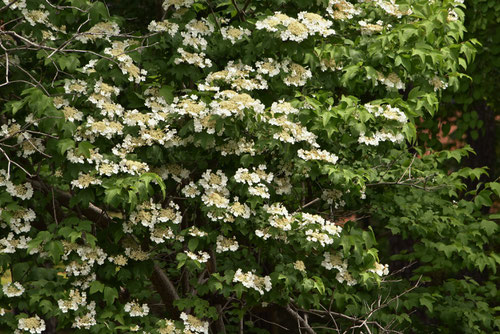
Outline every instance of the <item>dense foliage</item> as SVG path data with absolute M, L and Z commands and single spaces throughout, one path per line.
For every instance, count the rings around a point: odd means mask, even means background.
M 486 171 L 482 168 L 446 169 L 450 160 L 459 162 L 472 151 L 468 146 L 451 151 L 433 151 L 419 140 L 416 124 L 434 118 L 442 93 L 460 90 L 479 44 L 475 39 L 464 40 L 464 5 L 458 0 L 320 0 L 214 1 L 178 0 L 132 2 L 5 0 L 0 10 L 1 109 L 0 128 L 0 264 L 3 275 L 0 297 L 0 326 L 14 333 L 268 333 L 389 332 L 489 333 L 499 330 L 496 267 L 500 261 L 491 241 L 498 237 L 497 216 L 482 213 L 500 193 L 500 183 L 488 182 L 467 190 L 466 181 L 479 179 Z

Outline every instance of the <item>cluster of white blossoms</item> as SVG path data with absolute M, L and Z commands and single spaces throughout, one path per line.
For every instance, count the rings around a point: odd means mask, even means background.
M 80 172 L 79 173 L 78 179 L 74 180 L 71 181 L 71 184 L 72 188 L 76 187 L 80 189 L 85 189 L 92 185 L 98 185 L 102 184 L 102 180 L 90 174 L 87 174 Z
M 327 37 L 336 33 L 334 30 L 330 28 L 333 22 L 325 19 L 321 16 L 315 13 L 301 12 L 298 15 L 298 19 L 293 18 L 279 12 L 275 12 L 273 16 L 270 16 L 262 20 L 256 22 L 255 27 L 259 30 L 265 30 L 269 32 L 280 32 L 280 38 L 284 41 L 291 40 L 289 41 L 301 42 L 309 37 L 317 34 L 323 37 Z
M 322 191 L 321 199 L 323 200 L 327 203 L 334 206 L 335 209 L 345 206 L 346 202 L 342 199 L 342 195 L 343 195 L 341 191 L 336 189 L 326 189 Z
M 301 213 L 296 215 L 296 219 L 299 221 L 299 228 L 305 231 L 306 240 L 320 245 L 322 247 L 333 244 L 334 238 L 338 238 L 342 231 L 342 227 L 338 226 L 332 221 L 325 219 L 321 216 L 307 213 Z
M 179 319 L 183 320 L 184 325 L 185 329 L 184 333 L 188 333 L 188 331 L 190 331 L 189 333 L 199 333 L 208 334 L 209 328 L 209 323 L 201 320 L 189 314 L 182 312 Z
M 138 67 L 138 66 L 134 64 L 133 60 L 127 53 L 126 49 L 130 46 L 136 42 L 134 41 L 112 41 L 112 46 L 105 49 L 104 53 L 110 56 L 115 59 L 118 63 L 120 69 L 124 75 L 128 75 L 128 80 L 132 82 L 139 83 L 145 81 L 146 77 L 147 71 Z
M 345 0 L 330 0 L 326 9 L 330 16 L 336 20 L 340 20 L 343 21 L 348 19 L 352 19 L 356 15 L 361 14 L 361 10 L 356 8 L 353 4 Z
M 9 214 L 7 217 L 7 215 L 3 218 L 5 222 L 0 223 L 0 227 L 5 228 L 10 226 L 11 231 L 17 234 L 28 233 L 31 229 L 31 222 L 36 219 L 36 215 L 34 211 L 30 208 L 27 209 L 23 207 L 19 207 L 14 210 L 8 210 Z M 0 208 L 0 215 L 4 209 Z
M 226 26 L 221 28 L 221 33 L 224 40 L 229 40 L 233 45 L 237 42 L 244 39 L 246 37 L 244 36 L 249 36 L 251 35 L 251 31 L 245 28 L 239 28 L 230 26 Z
M 331 164 L 335 164 L 338 160 L 338 156 L 325 150 L 316 149 L 308 150 L 299 149 L 297 153 L 300 158 L 306 160 L 319 160 L 327 162 Z
M 196 253 L 191 252 L 189 251 L 185 251 L 185 253 L 190 260 L 196 261 L 200 263 L 205 263 L 210 259 L 210 255 L 207 252 L 199 251 Z
M 397 3 L 396 5 L 396 0 L 375 0 L 375 4 L 384 10 L 387 14 L 400 18 L 403 16 L 411 15 L 413 11 L 410 7 L 405 10 L 401 9 L 401 8 Z
M 178 48 L 177 51 L 180 55 L 180 58 L 176 58 L 174 62 L 176 64 L 185 63 L 189 64 L 194 65 L 201 68 L 210 67 L 212 66 L 212 62 L 210 59 L 206 58 L 206 54 L 202 52 L 198 53 L 192 53 L 188 52 L 181 48 Z
M 93 300 L 92 302 L 85 306 L 86 310 L 85 314 L 76 316 L 72 325 L 72 328 L 83 329 L 89 329 L 95 325 L 97 324 L 97 322 L 95 318 L 96 314 L 96 309 L 95 311 L 96 304 Z
M 205 83 L 198 84 L 198 89 L 201 91 L 218 91 L 222 88 L 215 84 L 224 84 L 228 85 L 233 89 L 237 91 L 245 90 L 250 91 L 264 89 L 268 89 L 268 84 L 261 74 L 257 73 L 253 67 L 239 62 L 229 61 L 224 70 L 209 73 L 205 79 Z
M 295 269 L 301 272 L 305 273 L 306 271 L 306 267 L 303 261 L 299 260 L 297 260 L 294 264 L 294 269 Z
M 383 131 L 376 131 L 371 137 L 365 136 L 365 132 L 361 132 L 358 141 L 360 144 L 364 144 L 374 146 L 378 146 L 380 142 L 389 141 L 400 144 L 404 141 L 404 137 L 402 133 L 393 134 L 393 133 L 382 130 Z
M 21 283 L 17 282 L 11 282 L 4 284 L 2 287 L 3 293 L 9 298 L 21 296 L 24 292 L 25 290 Z
M 372 34 L 381 32 L 383 29 L 383 21 L 380 20 L 373 24 L 362 20 L 358 22 L 360 26 L 361 34 L 364 35 L 372 35 Z
M 447 88 L 449 84 L 437 76 L 435 76 L 429 80 L 429 82 L 433 87 L 435 92 L 439 90 L 443 90 Z
M 124 311 L 128 313 L 132 317 L 143 317 L 149 314 L 149 308 L 147 304 L 140 304 L 136 301 L 131 301 L 133 302 L 127 302 L 124 307 Z
M 291 86 L 300 87 L 306 84 L 308 79 L 312 78 L 312 72 L 308 69 L 304 67 L 299 64 L 287 61 L 282 64 L 284 71 L 287 75 L 283 81 L 287 86 Z
M 197 50 L 206 50 L 207 46 L 207 41 L 204 37 L 212 34 L 215 29 L 213 24 L 203 17 L 201 20 L 194 19 L 187 23 L 183 31 L 181 31 L 181 35 L 183 38 L 183 46 L 190 46 Z
M 16 252 L 16 249 L 22 250 L 28 248 L 28 242 L 32 241 L 31 237 L 22 235 L 17 238 L 14 238 L 14 233 L 10 232 L 7 236 L 1 239 L 0 240 L 0 254 L 5 253 L 11 254 Z
M 29 157 L 31 155 L 37 152 L 44 154 L 45 147 L 42 139 L 34 137 L 30 132 L 24 131 L 21 127 L 15 120 L 13 121 L 9 120 L 8 124 L 4 124 L 0 126 L 0 139 L 5 140 L 12 139 L 16 139 L 17 143 L 17 153 L 16 151 L 17 156 Z M 34 123 L 34 121 L 29 119 L 28 116 L 26 122 Z
M 350 286 L 357 284 L 357 280 L 353 278 L 347 269 L 348 265 L 347 261 L 342 259 L 339 255 L 335 254 L 331 254 L 330 252 L 323 253 L 324 259 L 320 265 L 329 270 L 336 269 L 338 272 L 335 278 L 341 283 L 346 282 L 347 285 Z
M 392 72 L 386 76 L 382 73 L 381 72 L 377 72 L 377 80 L 379 81 L 386 86 L 387 90 L 391 91 L 394 90 L 404 90 L 406 86 L 400 78 L 396 73 Z M 371 79 L 370 75 L 367 79 Z
M 271 291 L 272 285 L 270 277 L 268 276 L 261 277 L 255 274 L 251 270 L 245 273 L 240 269 L 238 269 L 235 274 L 233 278 L 233 282 L 238 283 L 238 282 L 242 283 L 245 287 L 253 289 L 263 295 L 265 291 Z
M 165 20 L 158 22 L 157 22 L 153 19 L 148 26 L 148 30 L 151 32 L 166 32 L 172 37 L 177 33 L 179 29 L 179 25 L 175 23 Z
M 27 182 L 23 184 L 15 184 L 9 180 L 7 180 L 4 184 L 0 184 L 0 186 L 3 185 L 6 187 L 6 192 L 11 195 L 11 196 L 16 197 L 22 200 L 28 200 L 32 198 L 33 194 L 33 188 L 31 184 Z
M 95 25 L 85 32 L 77 34 L 75 37 L 75 39 L 83 43 L 87 43 L 90 41 L 94 42 L 94 41 L 103 39 L 110 42 L 110 37 L 115 36 L 120 34 L 120 29 L 117 23 L 110 21 L 106 22 L 100 22 Z
M 169 6 L 174 6 L 177 10 L 181 9 L 183 7 L 189 7 L 193 4 L 195 0 L 164 0 L 162 4 L 163 9 L 166 11 L 171 7 Z
M 123 223 L 123 231 L 126 233 L 133 233 L 135 226 L 140 225 L 149 228 L 149 236 L 152 241 L 158 244 L 163 243 L 167 240 L 179 239 L 180 236 L 176 236 L 171 228 L 175 225 L 179 225 L 182 220 L 182 215 L 177 204 L 171 201 L 165 209 L 160 203 L 154 203 L 152 199 L 150 201 L 139 204 L 135 210 L 131 214 L 128 220 Z M 170 227 L 167 223 L 172 224 Z
M 234 236 L 232 239 L 223 237 L 225 236 L 220 235 L 217 237 L 216 246 L 216 252 L 219 253 L 230 251 L 233 252 L 237 251 L 239 247 L 239 245 Z
M 21 318 L 18 321 L 18 327 L 15 331 L 14 334 L 23 334 L 27 333 L 34 334 L 40 334 L 44 332 L 46 328 L 45 321 L 42 319 L 37 315 L 33 316 L 35 317 Z
M 87 304 L 86 301 L 86 292 L 73 289 L 71 289 L 69 294 L 69 298 L 67 299 L 60 299 L 57 301 L 59 309 L 60 309 L 62 313 L 66 313 L 70 310 L 74 311 L 78 310 L 80 306 L 84 306 Z
M 388 104 L 384 105 L 373 105 L 368 103 L 363 106 L 366 110 L 377 117 L 382 117 L 389 120 L 395 120 L 400 123 L 404 124 L 407 123 L 408 119 L 405 113 L 400 110 L 400 109 L 396 107 L 392 107 L 392 106 Z
M 379 276 L 384 276 L 389 274 L 389 268 L 388 264 L 381 264 L 377 262 L 376 262 L 374 268 L 367 270 L 370 272 L 372 272 L 378 275 Z

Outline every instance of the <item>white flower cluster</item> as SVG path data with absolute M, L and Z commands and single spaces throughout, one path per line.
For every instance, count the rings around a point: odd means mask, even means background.
M 299 149 L 297 152 L 298 156 L 302 159 L 307 160 L 319 160 L 327 162 L 331 164 L 335 164 L 338 160 L 338 156 L 334 154 L 327 151 L 318 149 L 308 150 Z
M 258 73 L 257 73 L 253 67 L 240 63 L 236 63 L 233 61 L 229 61 L 224 70 L 220 71 L 212 72 L 207 76 L 204 84 L 198 84 L 198 89 L 201 91 L 219 91 L 220 87 L 213 84 L 217 83 L 224 83 L 228 85 L 233 89 L 237 91 L 245 90 L 249 91 L 268 88 L 268 82 Z
M 411 15 L 412 14 L 412 10 L 411 8 L 405 9 L 407 10 L 402 10 L 399 5 L 397 5 L 395 0 L 375 0 L 375 4 L 381 8 L 388 14 L 400 18 L 403 16 Z
M 180 55 L 181 56 L 180 58 L 176 58 L 174 62 L 176 64 L 185 63 L 189 64 L 194 65 L 201 68 L 210 67 L 212 66 L 212 61 L 206 57 L 205 53 L 202 52 L 198 54 L 196 53 L 192 53 L 188 52 L 181 48 L 178 48 L 177 51 Z
M 384 276 L 389 274 L 389 268 L 388 264 L 381 264 L 377 262 L 376 262 L 374 268 L 367 270 L 370 272 L 372 272 L 378 275 L 379 276 Z
M 435 92 L 439 90 L 443 90 L 447 88 L 449 84 L 437 76 L 435 76 L 429 80 L 429 82 L 433 87 Z
M 320 265 L 324 267 L 328 270 L 336 269 L 338 272 L 335 278 L 341 283 L 346 282 L 347 285 L 350 286 L 357 284 L 357 280 L 353 278 L 346 268 L 348 268 L 348 264 L 346 260 L 342 260 L 340 256 L 336 254 L 332 254 L 328 252 L 323 253 L 324 259 Z
M 80 171 L 78 179 L 74 180 L 71 181 L 71 184 L 72 188 L 76 187 L 80 189 L 85 189 L 92 185 L 98 185 L 102 184 L 102 180 L 95 177 L 90 174 L 86 174 L 81 172 Z
M 27 237 L 23 235 L 18 238 L 19 239 L 14 238 L 14 234 L 11 232 L 7 235 L 8 236 L 1 239 L 0 240 L 0 254 L 5 253 L 10 253 L 8 254 L 15 253 L 17 248 L 18 249 L 27 249 L 28 247 L 28 242 L 32 241 L 31 240 L 31 237 Z
M 245 273 L 240 269 L 238 269 L 235 274 L 233 280 L 234 283 L 241 282 L 246 288 L 251 288 L 257 291 L 262 295 L 264 294 L 264 290 L 268 292 L 271 290 L 272 286 L 271 280 L 269 276 L 261 277 L 257 275 L 250 271 Z
M 194 2 L 194 0 L 164 0 L 162 4 L 163 9 L 166 11 L 168 10 L 170 6 L 173 6 L 178 10 L 183 7 L 190 7 Z
M 366 110 L 377 117 L 381 116 L 389 120 L 395 120 L 398 122 L 403 124 L 407 123 L 408 119 L 404 112 L 402 112 L 398 107 L 393 107 L 389 104 L 383 105 L 372 105 L 367 103 L 364 106 Z
M 374 146 L 378 146 L 380 142 L 386 141 L 390 141 L 394 143 L 402 143 L 404 139 L 404 136 L 400 133 L 394 134 L 389 132 L 383 131 L 377 131 L 373 136 L 369 137 L 365 136 L 365 133 L 363 132 L 360 133 L 360 137 L 358 138 L 358 142 L 361 144 L 371 145 Z
M 124 307 L 124 311 L 128 313 L 132 317 L 143 317 L 149 314 L 149 308 L 147 304 L 144 304 L 140 305 L 137 301 L 133 301 L 131 302 L 127 302 Z
M 273 134 L 273 138 L 282 141 L 282 142 L 294 144 L 298 142 L 305 142 L 309 144 L 314 147 L 320 147 L 316 142 L 317 136 L 299 123 L 294 122 L 289 120 L 286 116 L 281 116 L 277 118 L 270 118 L 266 121 L 270 124 L 278 127 L 278 131 Z
M 361 14 L 361 10 L 356 8 L 353 4 L 345 0 L 330 0 L 327 7 L 327 11 L 333 19 L 344 21 L 345 20 L 352 19 L 356 15 Z
M 221 29 L 221 33 L 224 40 L 228 40 L 234 45 L 237 41 L 241 40 L 246 36 L 250 36 L 251 34 L 250 30 L 246 29 L 247 28 L 226 27 L 222 27 Z
M 183 320 L 185 330 L 190 331 L 194 333 L 199 333 L 208 334 L 209 328 L 209 323 L 201 320 L 191 315 L 185 314 L 187 313 L 182 312 L 179 319 Z
M 220 235 L 217 237 L 216 246 L 216 252 L 219 253 L 230 251 L 233 252 L 237 251 L 239 247 L 239 245 L 234 236 L 232 239 L 228 238 L 223 237 L 225 236 Z
M 96 315 L 95 307 L 96 305 L 94 301 L 91 301 L 86 307 L 88 312 L 83 315 L 80 315 L 76 316 L 72 325 L 72 328 L 85 329 L 89 330 L 92 327 L 97 324 L 95 317 Z
M 25 290 L 23 286 L 18 282 L 11 282 L 4 284 L 2 287 L 3 293 L 9 298 L 21 296 L 24 292 Z
M 5 186 L 6 188 L 7 193 L 14 197 L 16 197 L 22 200 L 30 200 L 33 195 L 33 188 L 31 184 L 27 182 L 23 184 L 15 184 L 12 182 L 8 180 L 4 181 L 6 182 L 0 183 L 0 186 Z
M 18 207 L 15 211 L 9 210 L 10 215 L 10 219 L 6 221 L 10 228 L 12 232 L 16 234 L 27 233 L 31 230 L 31 222 L 36 219 L 36 215 L 34 211 L 30 208 L 26 209 L 27 208 Z M 3 222 L 0 227 L 7 227 Z M 0 207 L 0 215 L 4 209 L 1 208 Z
M 273 16 L 270 16 L 262 20 L 256 22 L 256 29 L 261 30 L 265 30 L 269 32 L 275 32 L 280 31 L 280 38 L 284 41 L 288 40 L 298 42 L 302 42 L 310 36 L 317 34 L 323 37 L 326 37 L 336 33 L 329 27 L 334 23 L 325 19 L 321 16 L 317 14 L 305 12 L 300 12 L 298 15 L 298 19 L 293 18 L 279 12 L 275 12 Z
M 149 229 L 151 240 L 156 243 L 162 243 L 166 240 L 176 239 L 174 233 L 169 226 L 163 225 L 166 223 L 177 225 L 182 221 L 182 215 L 179 210 L 179 206 L 173 202 L 169 203 L 168 207 L 163 208 L 161 204 L 153 202 L 153 198 L 148 202 L 144 202 L 137 206 L 136 210 L 132 212 L 128 221 L 123 223 L 123 229 L 125 233 L 133 233 L 133 227 L 139 224 Z
M 196 261 L 200 263 L 205 263 L 210 259 L 210 255 L 207 253 L 199 250 L 197 254 L 194 253 L 189 251 L 185 251 L 185 253 L 188 257 L 190 259 L 194 261 Z
M 110 37 L 114 35 L 118 35 L 120 33 L 120 29 L 117 23 L 107 21 L 109 22 L 100 22 L 95 25 L 86 32 L 75 35 L 75 39 L 83 43 L 88 43 L 89 40 L 94 41 L 99 39 L 103 39 L 110 42 Z
M 84 134 L 89 138 L 90 142 L 94 142 L 96 136 L 102 136 L 108 139 L 112 139 L 112 137 L 122 135 L 123 133 L 123 124 L 105 119 L 98 121 L 94 120 L 94 117 L 88 116 L 86 120 L 87 124 L 86 129 Z
M 148 26 L 148 30 L 151 32 L 166 32 L 172 37 L 178 32 L 179 26 L 178 24 L 165 20 L 158 22 L 154 21 L 153 19 Z
M 377 72 L 377 80 L 384 84 L 389 91 L 396 90 L 404 90 L 406 86 L 405 85 L 396 73 L 393 72 L 386 76 L 382 73 L 381 72 Z
M 64 90 L 66 94 L 72 94 L 76 93 L 78 95 L 85 94 L 87 89 L 87 84 L 86 82 L 82 80 L 73 79 L 71 80 L 65 80 Z
M 35 317 L 22 318 L 18 320 L 18 330 L 15 334 L 29 333 L 34 334 L 41 334 L 46 328 L 45 321 L 42 319 L 37 315 L 33 316 Z
M 129 48 L 130 44 L 128 41 L 113 41 L 111 47 L 104 49 L 104 53 L 111 56 L 118 61 L 120 69 L 124 75 L 128 75 L 128 80 L 132 82 L 139 83 L 146 80 L 145 76 L 147 73 L 147 71 L 136 66 L 133 62 L 132 58 L 126 54 L 128 52 L 124 49 Z
M 358 22 L 360 26 L 361 34 L 364 35 L 372 35 L 372 34 L 381 32 L 383 29 L 383 21 L 380 20 L 376 22 L 376 24 L 369 23 L 365 21 L 362 20 Z
M 282 65 L 284 72 L 289 74 L 284 78 L 284 83 L 289 86 L 293 86 L 298 87 L 303 86 L 308 82 L 306 81 L 312 77 L 312 72 L 309 70 L 298 64 L 285 61 Z
M 336 189 L 326 189 L 322 191 L 321 199 L 325 201 L 329 204 L 334 206 L 337 209 L 346 205 L 345 201 L 342 198 L 342 192 Z
M 323 247 L 334 243 L 334 237 L 339 237 L 340 233 L 342 232 L 342 228 L 329 220 L 325 220 L 322 216 L 306 213 L 299 213 L 296 217 L 300 222 L 300 228 L 305 230 L 306 240 L 311 242 L 318 243 Z
M 185 31 L 180 32 L 183 39 L 183 46 L 190 46 L 198 50 L 205 50 L 207 46 L 207 42 L 204 36 L 211 35 L 214 31 L 214 25 L 204 18 L 200 20 L 194 19 L 187 23 L 185 27 Z
M 81 292 L 78 290 L 70 289 L 69 299 L 60 299 L 57 301 L 59 309 L 60 309 L 62 313 L 66 313 L 70 310 L 76 311 L 81 306 L 85 306 L 86 304 L 86 294 L 85 292 Z

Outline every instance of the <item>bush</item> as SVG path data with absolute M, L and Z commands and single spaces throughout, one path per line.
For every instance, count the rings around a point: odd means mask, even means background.
M 460 73 L 474 57 L 474 41 L 463 41 L 463 4 L 446 0 L 358 1 L 198 1 L 192 0 L 137 3 L 72 1 L 4 0 L 1 39 L 4 84 L 0 139 L 1 236 L 0 263 L 5 278 L 0 298 L 3 327 L 16 333 L 54 333 L 59 329 L 85 333 L 276 333 L 285 331 L 310 333 L 343 332 L 492 332 L 500 326 L 494 317 L 496 266 L 500 261 L 490 241 L 498 235 L 496 223 L 480 213 L 500 191 L 500 183 L 488 183 L 464 196 L 466 179 L 479 178 L 485 169 L 461 169 L 449 172 L 443 166 L 448 159 L 461 160 L 471 149 L 429 152 L 417 142 L 415 120 L 430 118 L 436 111 L 442 90 L 459 88 Z

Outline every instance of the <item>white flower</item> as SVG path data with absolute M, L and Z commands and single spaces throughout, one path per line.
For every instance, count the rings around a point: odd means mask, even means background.
M 185 329 L 186 330 L 193 332 L 198 333 L 208 334 L 209 327 L 209 323 L 201 320 L 191 315 L 185 314 L 187 313 L 182 312 L 180 316 L 180 319 L 182 319 L 184 323 Z
M 305 160 L 320 160 L 334 164 L 337 162 L 338 158 L 339 157 L 334 154 L 329 152 L 328 151 L 315 149 L 306 151 L 308 150 L 299 149 L 297 153 L 299 157 Z
M 381 264 L 377 262 L 375 264 L 375 268 L 367 270 L 370 272 L 372 272 L 378 275 L 379 276 L 384 276 L 389 274 L 389 269 L 388 264 Z
M 46 322 L 37 315 L 33 316 L 35 317 L 23 318 L 19 319 L 18 324 L 18 329 L 21 330 L 28 332 L 32 334 L 41 334 L 46 328 L 45 323 Z
M 241 282 L 245 287 L 253 289 L 257 291 L 262 295 L 264 294 L 264 290 L 268 292 L 272 287 L 271 280 L 269 276 L 261 277 L 256 275 L 251 271 L 243 273 L 241 269 L 238 269 L 235 274 L 233 278 L 233 282 Z
M 12 196 L 17 197 L 23 200 L 30 200 L 33 195 L 33 189 L 30 183 L 20 184 L 16 185 L 10 181 L 6 181 L 5 183 L 6 187 L 6 191 Z
M 232 251 L 233 252 L 238 250 L 239 246 L 238 242 L 236 240 L 234 236 L 232 239 L 226 238 L 224 236 L 220 235 L 217 237 L 216 248 L 216 253 L 220 253 L 228 251 Z
M 18 282 L 12 282 L 14 283 L 10 283 L 4 284 L 2 289 L 5 295 L 10 298 L 20 296 L 24 293 L 25 290 L 23 286 Z
M 147 304 L 143 304 L 141 305 L 136 301 L 132 301 L 134 302 L 129 302 L 125 304 L 124 309 L 124 311 L 128 313 L 132 317 L 142 317 L 148 315 L 149 311 L 149 308 Z
M 210 255 L 208 253 L 200 251 L 196 254 L 189 251 L 185 251 L 185 253 L 191 260 L 196 261 L 200 263 L 205 263 L 210 259 Z

